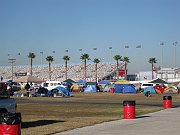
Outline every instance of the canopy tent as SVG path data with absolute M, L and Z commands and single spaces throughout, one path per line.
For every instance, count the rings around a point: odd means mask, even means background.
M 169 83 L 161 79 L 158 78 L 154 80 L 149 82 L 150 83 L 163 84 L 167 84 Z
M 154 87 L 153 86 L 149 86 L 149 87 L 144 88 L 144 93 L 148 92 L 148 91 L 152 94 L 156 94 L 156 91 Z
M 114 83 L 116 84 L 130 84 L 130 82 L 126 80 L 119 80 Z
M 71 84 L 76 83 L 75 81 L 71 79 L 66 79 L 68 80 L 63 81 L 67 83 L 73 83 Z
M 94 85 L 87 85 L 87 86 L 84 90 L 84 92 L 97 92 L 96 86 Z
M 64 87 L 60 86 L 56 87 L 50 91 L 54 94 L 52 95 L 55 95 L 55 97 L 59 97 L 57 96 L 62 97 L 67 97 L 72 96 L 70 92 Z
M 136 91 L 135 87 L 131 84 L 115 84 L 115 92 L 113 93 L 136 93 Z
M 165 94 L 173 94 L 178 93 L 178 90 L 171 86 L 170 86 L 166 88 L 165 88 L 163 92 Z
M 40 83 L 45 82 L 45 80 L 39 78 L 34 76 L 29 75 L 27 76 L 23 76 L 12 81 L 15 82 L 20 82 L 18 83 L 23 82 L 27 82 Z

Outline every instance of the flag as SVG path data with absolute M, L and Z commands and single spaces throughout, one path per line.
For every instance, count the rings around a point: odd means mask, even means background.
M 68 50 L 65 50 L 65 52 L 68 52 Z
M 129 48 L 129 46 L 125 46 L 125 48 Z
M 109 49 L 112 49 L 112 47 L 109 47 Z
M 17 54 L 20 55 L 20 53 Z
M 97 48 L 93 48 L 93 50 L 97 50 Z
M 79 49 L 79 51 L 82 51 L 82 49 Z
M 141 48 L 141 45 L 137 45 L 139 46 L 136 46 L 136 48 Z

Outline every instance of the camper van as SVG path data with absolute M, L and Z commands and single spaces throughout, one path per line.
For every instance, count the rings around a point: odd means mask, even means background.
M 49 91 L 59 86 L 62 86 L 62 83 L 59 81 L 47 81 L 43 83 L 42 86 L 43 87 L 49 90 Z

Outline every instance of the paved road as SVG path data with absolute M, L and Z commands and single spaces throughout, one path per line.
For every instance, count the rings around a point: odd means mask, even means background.
M 178 108 L 173 108 L 165 109 L 161 111 L 144 115 L 131 120 L 127 119 L 124 119 L 116 121 L 111 122 L 107 122 L 100 124 L 95 125 L 82 128 L 75 129 L 73 130 L 55 134 L 56 135 L 172 135 L 179 135 L 180 133 L 180 107 L 176 107 Z

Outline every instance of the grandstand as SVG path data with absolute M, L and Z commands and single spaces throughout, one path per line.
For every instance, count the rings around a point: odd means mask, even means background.
M 67 78 L 69 78 L 75 81 L 77 81 L 84 78 L 84 64 L 77 64 L 75 65 L 68 65 L 67 74 Z M 116 70 L 116 65 L 114 64 L 98 64 L 97 75 L 98 79 L 100 80 L 105 77 L 115 72 Z M 51 68 L 51 80 L 57 80 L 64 81 L 66 77 L 65 74 L 65 66 L 63 65 L 52 65 Z M 33 76 L 36 76 L 45 80 L 49 80 L 49 76 L 48 65 L 46 66 L 39 66 L 34 65 L 32 69 L 33 73 Z M 95 64 L 88 64 L 86 69 L 87 75 L 87 81 L 95 81 L 95 72 L 96 74 L 95 68 Z M 0 67 L 0 75 L 4 77 L 2 78 L 5 80 L 10 80 L 12 77 L 12 67 L 8 67 Z M 15 74 L 18 75 L 19 73 L 21 74 L 25 73 L 26 74 L 30 72 L 30 66 L 15 66 L 13 70 L 14 75 L 14 79 L 18 77 L 19 76 L 15 76 Z

